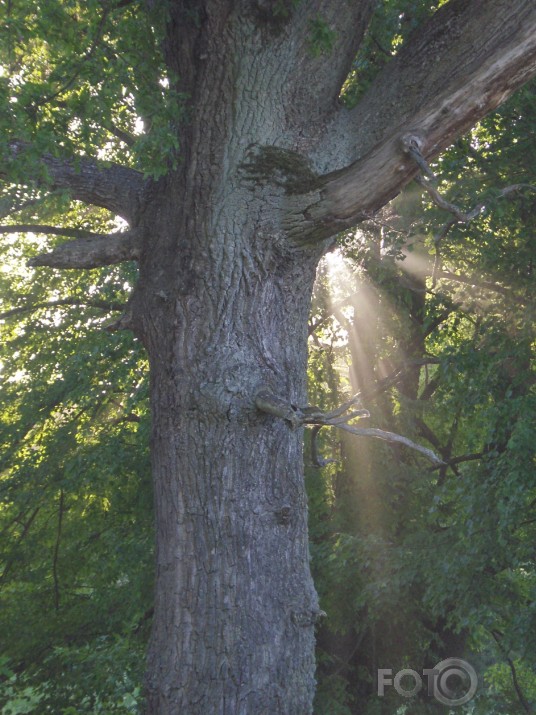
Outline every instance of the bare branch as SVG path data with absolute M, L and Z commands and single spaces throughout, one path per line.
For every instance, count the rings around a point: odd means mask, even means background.
M 132 224 L 136 221 L 146 183 L 141 173 L 132 169 L 115 164 L 110 165 L 79 157 L 69 160 L 56 158 L 46 153 L 40 160 L 50 181 L 42 181 L 45 188 L 58 189 L 67 189 L 73 198 L 82 202 L 103 207 L 120 216 Z M 9 146 L 12 160 L 30 150 L 32 145 L 19 141 L 12 141 Z M 0 167 L 0 178 L 5 178 L 7 173 L 5 168 Z
M 11 233 L 32 233 L 39 234 L 56 235 L 75 238 L 92 237 L 97 237 L 102 235 L 94 232 L 82 229 L 78 229 L 67 227 L 61 227 L 39 224 L 12 224 L 10 225 L 0 225 L 0 234 Z
M 369 410 L 361 409 L 349 411 L 361 399 L 358 394 L 338 408 L 329 412 L 324 412 L 316 407 L 296 407 L 276 396 L 267 388 L 263 388 L 256 394 L 255 403 L 257 409 L 286 420 L 295 429 L 304 425 L 315 425 L 312 443 L 312 450 L 313 462 L 318 466 L 322 466 L 328 462 L 319 458 L 316 445 L 317 427 L 322 426 L 333 426 L 356 435 L 376 438 L 392 443 L 400 443 L 423 454 L 435 464 L 442 465 L 443 461 L 430 449 L 420 446 L 404 436 L 376 428 L 361 428 L 349 424 L 352 419 L 370 417 Z
M 431 461 L 435 464 L 441 466 L 443 462 L 433 451 L 418 444 L 401 435 L 375 428 L 360 428 L 345 424 L 340 424 L 339 428 L 359 436 L 371 437 L 383 440 L 392 443 L 399 443 L 423 454 Z
M 54 308 L 64 306 L 93 308 L 105 311 L 121 311 L 125 309 L 125 304 L 117 302 L 108 302 L 100 300 L 81 300 L 73 298 L 66 298 L 53 301 L 43 302 L 17 307 L 0 313 L 0 319 L 2 320 L 26 313 L 33 312 L 42 309 Z
M 536 186 L 529 184 L 523 183 L 519 183 L 521 184 L 516 184 L 508 186 L 503 189 L 499 192 L 499 197 L 507 196 L 512 193 L 513 193 L 525 190 L 529 190 L 536 193 Z
M 311 431 L 311 457 L 313 466 L 322 468 L 332 463 L 336 463 L 337 460 L 331 459 L 326 459 L 319 455 L 317 438 L 320 431 L 324 425 L 315 425 Z
M 446 200 L 436 188 L 428 181 L 419 175 L 414 178 L 425 190 L 429 195 L 436 206 L 452 214 L 457 222 L 464 223 L 468 223 L 486 210 L 486 202 L 477 203 L 474 208 L 467 212 L 465 212 L 456 205 Z M 529 184 L 516 184 L 505 187 L 497 193 L 497 198 L 505 197 L 522 190 L 530 190 L 536 192 L 536 187 Z M 421 166 L 420 161 L 417 165 Z M 415 153 L 411 155 L 415 157 Z M 435 178 L 432 173 L 432 178 Z
M 39 255 L 29 260 L 28 265 L 32 267 L 39 267 L 44 266 L 58 268 L 92 268 L 115 264 L 125 261 L 136 260 L 139 256 L 139 245 L 135 230 L 100 236 L 82 237 L 68 242 L 57 247 L 49 253 Z
M 511 290 L 499 284 L 488 281 L 483 281 L 476 277 L 458 275 L 448 271 L 437 271 L 436 276 L 444 279 L 492 291 L 507 296 L 511 294 Z
M 479 204 L 473 208 L 470 212 L 464 212 L 454 204 L 446 200 L 434 186 L 429 182 L 425 180 L 422 176 L 419 175 L 415 177 L 416 182 L 422 186 L 430 196 L 433 202 L 440 208 L 453 214 L 457 222 L 468 223 L 474 219 L 484 208 L 484 204 Z
M 414 141 L 410 138 L 408 144 L 410 154 L 418 166 L 423 169 L 430 178 L 426 179 L 421 175 L 417 175 L 415 179 L 427 192 L 436 206 L 452 214 L 455 217 L 446 223 L 434 239 L 435 251 L 434 265 L 432 273 L 432 288 L 435 288 L 439 277 L 449 278 L 454 281 L 475 285 L 507 295 L 509 291 L 500 285 L 484 281 L 472 281 L 466 278 L 456 276 L 440 269 L 441 265 L 440 243 L 445 238 L 452 227 L 458 223 L 469 223 L 480 214 L 484 213 L 487 207 L 485 202 L 479 202 L 471 211 L 465 212 L 456 205 L 445 199 L 432 183 L 436 178 Z M 523 190 L 536 191 L 536 187 L 529 184 L 515 184 L 503 188 L 497 193 L 497 198 L 502 198 Z

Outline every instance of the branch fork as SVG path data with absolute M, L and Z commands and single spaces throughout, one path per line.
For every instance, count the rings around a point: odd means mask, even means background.
M 369 411 L 365 409 L 347 411 L 358 402 L 358 397 L 354 398 L 335 410 L 324 412 L 315 406 L 298 407 L 276 396 L 268 388 L 262 388 L 256 393 L 255 404 L 259 410 L 286 420 L 293 430 L 305 425 L 336 426 L 349 422 L 354 419 L 370 417 Z
M 325 426 L 335 427 L 359 436 L 372 437 L 392 443 L 402 444 L 424 455 L 437 466 L 445 463 L 431 450 L 416 443 L 401 435 L 376 428 L 361 428 L 349 423 L 353 420 L 371 417 L 367 409 L 354 409 L 360 402 L 361 398 L 360 394 L 355 395 L 339 407 L 331 411 L 325 412 L 314 406 L 298 407 L 277 396 L 268 388 L 260 388 L 255 397 L 255 404 L 258 410 L 286 420 L 293 429 L 309 425 L 313 425 L 311 450 L 313 465 L 323 467 L 335 460 L 324 460 L 319 456 L 316 440 L 320 429 Z
M 436 178 L 433 172 L 422 153 L 423 142 L 418 136 L 411 134 L 407 134 L 402 138 L 402 142 L 404 150 L 414 161 L 425 175 L 429 177 L 434 182 Z

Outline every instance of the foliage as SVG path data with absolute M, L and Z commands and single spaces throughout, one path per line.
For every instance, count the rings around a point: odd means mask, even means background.
M 68 0 L 51 0 L 46 4 L 30 1 L 23 3 L 5 3 L 0 31 L 0 130 L 4 154 L 9 140 L 33 142 L 23 162 L 20 155 L 12 172 L 12 180 L 30 175 L 38 169 L 37 158 L 47 151 L 54 156 L 94 155 L 95 147 L 101 147 L 102 158 L 133 166 L 156 179 L 177 163 L 178 149 L 175 129 L 182 116 L 182 98 L 175 88 L 175 77 L 168 76 L 159 49 L 159 41 L 165 20 L 165 10 L 162 4 L 150 13 L 140 13 L 139 0 L 131 3 Z M 140 17 L 148 17 L 148 23 L 140 22 Z
M 535 342 L 533 289 L 535 208 L 534 141 L 535 87 L 529 86 L 445 153 L 434 167 L 442 194 L 468 211 L 479 202 L 486 206 L 471 223 L 448 225 L 452 216 L 436 207 L 419 187 L 412 187 L 358 232 L 340 237 L 346 258 L 339 252 L 327 260 L 319 276 L 311 321 L 310 387 L 314 402 L 330 408 L 358 390 L 376 425 L 428 442 L 450 466 L 432 470 L 416 456 L 397 448 L 321 433 L 322 454 L 339 460 L 321 472 L 309 467 L 312 553 L 316 581 L 327 620 L 319 630 L 319 683 L 316 712 L 391 713 L 405 704 L 391 688 L 384 699 L 375 696 L 376 669 L 409 667 L 419 672 L 447 657 L 463 657 L 479 671 L 481 683 L 475 699 L 461 710 L 470 713 L 525 713 L 534 701 L 536 657 L 534 543 L 535 466 L 533 438 L 536 401 L 533 356 Z M 409 703 L 409 713 L 436 712 L 437 704 L 423 697 Z M 505 196 L 499 190 L 517 184 L 526 185 Z
M 29 250 L 28 240 L 17 234 L 4 243 L 4 265 L 11 270 L 0 273 L 3 300 L 11 306 L 3 321 L 0 433 L 0 526 L 3 536 L 0 549 L 0 649 L 9 669 L 0 685 L 0 705 L 6 714 L 32 698 L 39 699 L 39 712 L 100 712 L 131 713 L 139 688 L 152 586 L 152 500 L 147 450 L 148 430 L 146 363 L 135 340 L 124 334 L 109 334 L 104 331 L 110 308 L 122 304 L 132 276 L 125 268 L 83 274 L 47 271 L 47 275 L 21 268 Z M 71 305 L 62 305 L 57 297 L 70 295 Z
M 479 669 L 482 684 L 467 713 L 524 713 L 518 689 L 531 704 L 536 700 L 534 460 L 534 253 L 535 194 L 525 188 L 504 197 L 499 191 L 510 184 L 536 184 L 535 87 L 530 86 L 444 153 L 435 166 L 439 191 L 466 210 L 483 201 L 486 207 L 470 224 L 455 224 L 415 186 L 357 232 L 339 237 L 346 258 L 328 258 L 319 274 L 311 319 L 310 402 L 328 409 L 359 390 L 376 426 L 403 433 L 438 450 L 450 465 L 437 471 L 406 450 L 321 430 L 319 452 L 338 461 L 321 470 L 307 465 L 313 571 L 327 621 L 319 628 L 318 715 L 439 712 L 429 701 L 404 703 L 391 692 L 384 700 L 375 696 L 375 673 L 379 667 L 430 667 L 443 657 L 461 655 Z M 80 273 L 29 270 L 26 260 L 64 240 L 40 234 L 4 234 L 0 278 L 0 534 L 0 713 L 136 713 L 152 600 L 152 504 L 148 454 L 147 364 L 139 343 L 127 334 L 107 331 L 127 301 L 136 272 L 132 265 Z M 21 191 L 14 185 L 20 177 L 35 176 L 37 153 L 91 155 L 100 146 L 103 160 L 117 159 L 157 178 L 178 160 L 175 125 L 183 119 L 182 99 L 164 68 L 157 44 L 166 16 L 155 6 L 146 25 L 140 22 L 139 3 L 54 1 L 0 4 L 0 127 L 4 152 L 10 139 L 31 141 L 33 147 L 12 171 L 0 197 L 0 215 L 15 223 L 43 223 L 107 233 L 117 228 L 107 212 L 72 204 L 61 192 L 43 194 L 28 180 Z M 435 4 L 410 0 L 383 1 L 345 87 L 344 100 L 352 105 Z M 320 16 L 311 26 L 311 52 L 329 54 L 336 38 Z M 276 4 L 283 19 L 296 2 Z

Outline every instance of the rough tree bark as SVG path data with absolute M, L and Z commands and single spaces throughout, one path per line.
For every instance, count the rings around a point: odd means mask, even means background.
M 157 574 L 154 623 L 147 670 L 147 712 L 151 715 L 304 715 L 311 713 L 314 690 L 314 624 L 320 613 L 309 570 L 307 538 L 307 509 L 302 470 L 302 430 L 256 408 L 255 396 L 261 387 L 292 404 L 305 405 L 307 315 L 316 266 L 337 232 L 352 226 L 382 207 L 420 170 L 414 156 L 432 157 L 536 73 L 536 4 L 531 0 L 452 0 L 435 12 L 377 78 L 354 110 L 346 110 L 337 100 L 376 5 L 372 0 L 309 0 L 175 0 L 170 3 L 164 52 L 166 61 L 188 99 L 188 119 L 177 129 L 182 149 L 179 167 L 154 184 L 128 169 L 82 160 L 75 171 L 69 163 L 43 156 L 54 186 L 71 188 L 74 198 L 109 208 L 129 221 L 130 230 L 109 238 L 81 237 L 62 250 L 34 259 L 34 265 L 81 267 L 137 258 L 140 279 L 121 325 L 130 327 L 142 338 L 151 359 L 152 446 L 157 528 Z M 331 52 L 319 55 L 311 50 L 311 26 L 321 17 L 335 38 Z M 12 144 L 13 156 L 22 144 Z

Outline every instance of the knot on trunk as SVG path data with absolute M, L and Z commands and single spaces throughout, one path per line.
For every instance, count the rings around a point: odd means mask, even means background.
M 323 610 L 317 609 L 310 609 L 312 610 L 292 611 L 291 614 L 291 619 L 294 624 L 299 627 L 310 627 L 315 625 L 319 620 L 327 615 Z

